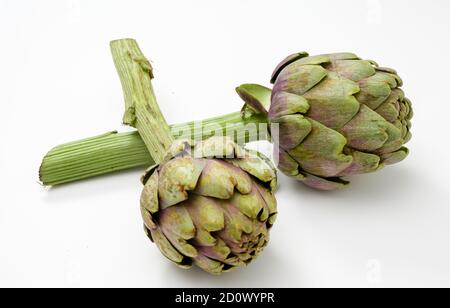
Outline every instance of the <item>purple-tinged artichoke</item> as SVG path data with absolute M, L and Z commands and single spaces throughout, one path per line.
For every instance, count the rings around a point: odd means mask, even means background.
M 298 53 L 288 57 L 276 68 L 271 80 L 274 84 L 271 95 L 269 89 L 255 85 L 243 85 L 236 90 L 247 103 L 253 113 L 258 113 L 262 107 L 270 106 L 268 113 L 270 123 L 278 125 L 278 138 L 274 137 L 275 148 L 278 159 L 278 168 L 287 175 L 301 181 L 311 187 L 323 190 L 333 190 L 348 184 L 344 177 L 376 171 L 385 166 L 397 163 L 406 158 L 408 151 L 403 145 L 410 140 L 411 119 L 413 114 L 411 104 L 401 89 L 402 81 L 394 70 L 380 67 L 373 61 L 362 60 L 353 54 L 349 53 L 310 56 L 306 53 Z
M 193 148 L 187 141 L 176 141 L 163 162 L 158 166 L 152 167 L 143 178 L 144 188 L 141 199 L 141 210 L 147 235 L 158 247 L 163 255 L 182 268 L 189 268 L 194 264 L 211 274 L 219 274 L 249 263 L 259 255 L 269 241 L 269 230 L 275 221 L 276 215 L 276 200 L 273 194 L 276 184 L 276 172 L 271 162 L 258 153 L 241 149 L 231 139 L 214 137 L 199 143 Z

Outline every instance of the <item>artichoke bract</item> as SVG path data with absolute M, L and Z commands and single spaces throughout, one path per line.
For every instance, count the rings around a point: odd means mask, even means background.
M 214 137 L 198 143 L 194 148 L 188 141 L 176 141 L 161 164 L 149 169 L 143 179 L 144 187 L 141 199 L 141 210 L 147 235 L 158 247 L 164 256 L 182 268 L 189 268 L 194 264 L 209 273 L 219 274 L 249 263 L 256 258 L 267 244 L 269 239 L 269 230 L 275 222 L 277 210 L 276 201 L 273 192 L 276 186 L 276 172 L 272 163 L 259 153 L 242 149 L 229 138 Z
M 403 83 L 395 70 L 380 67 L 373 61 L 362 60 L 353 53 L 345 53 L 311 56 L 303 52 L 289 56 L 276 68 L 271 80 L 273 84 L 270 109 L 268 114 L 270 122 L 279 124 L 279 137 L 276 141 L 279 160 L 278 167 L 282 172 L 301 181 L 311 187 L 323 190 L 333 190 L 349 183 L 341 177 L 377 171 L 384 166 L 401 162 L 408 154 L 408 149 L 402 146 L 410 140 L 411 119 L 413 114 L 410 101 L 400 88 Z

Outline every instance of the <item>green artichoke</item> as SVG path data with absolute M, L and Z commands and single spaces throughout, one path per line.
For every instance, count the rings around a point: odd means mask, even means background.
M 256 258 L 267 244 L 269 239 L 269 231 L 276 219 L 276 200 L 273 194 L 276 184 L 276 172 L 272 163 L 258 153 L 242 149 L 230 139 L 214 137 L 198 143 L 194 148 L 186 141 L 176 141 L 161 164 L 150 169 L 143 178 L 144 187 L 141 199 L 141 208 L 146 234 L 158 247 L 164 256 L 182 268 L 189 268 L 194 264 L 209 273 L 219 274 L 249 263 Z
M 268 115 L 270 122 L 278 124 L 279 138 L 275 138 L 279 169 L 284 173 L 314 188 L 324 190 L 333 190 L 349 183 L 341 177 L 377 171 L 384 166 L 401 162 L 408 154 L 408 149 L 402 146 L 412 138 L 410 133 L 412 113 L 411 103 L 400 88 L 402 84 L 402 80 L 393 69 L 379 67 L 375 62 L 360 59 L 355 54 L 345 53 L 311 56 L 303 52 L 288 57 L 276 68 L 271 80 L 274 85 L 272 90 L 270 108 Z M 263 101 L 254 95 L 245 95 L 238 87 L 238 93 L 257 111 L 263 104 L 254 101 Z

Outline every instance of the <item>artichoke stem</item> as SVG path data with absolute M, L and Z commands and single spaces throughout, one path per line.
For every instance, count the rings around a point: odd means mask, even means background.
M 42 184 L 46 186 L 54 186 L 119 171 L 135 168 L 144 168 L 153 165 L 155 161 L 137 131 L 122 133 L 118 133 L 114 131 L 102 135 L 60 145 L 50 150 L 44 158 L 39 171 L 39 177 Z M 257 134 L 259 140 L 269 140 L 268 132 L 260 124 L 267 124 L 267 117 L 259 115 L 253 115 L 243 119 L 239 111 L 234 113 L 197 122 L 191 122 L 173 125 L 169 126 L 177 138 L 187 138 L 194 142 L 198 140 L 203 140 L 215 134 L 232 135 L 236 143 L 246 143 L 254 140 L 255 133 Z M 252 132 L 249 127 L 257 128 L 257 132 Z
M 59 146 L 51 150 L 44 158 L 39 173 L 41 182 L 47 186 L 57 185 L 116 171 L 128 169 L 135 167 L 149 166 L 161 162 L 172 143 L 176 138 L 190 139 L 195 142 L 219 134 L 230 136 L 238 143 L 264 139 L 268 140 L 267 125 L 262 128 L 257 124 L 269 122 L 266 114 L 247 114 L 235 113 L 198 122 L 191 122 L 172 126 L 168 125 L 158 105 L 151 83 L 153 76 L 152 68 L 149 62 L 144 56 L 135 40 L 131 39 L 111 41 L 111 50 L 114 62 L 122 84 L 125 102 L 125 113 L 123 119 L 123 123 L 137 128 L 138 132 L 124 133 L 111 132 L 103 135 L 82 140 Z
M 174 139 L 169 127 L 158 105 L 151 82 L 153 75 L 153 70 L 150 63 L 145 57 L 135 40 L 130 39 L 113 40 L 110 45 L 111 51 L 116 68 L 122 84 L 125 102 L 125 114 L 123 120 L 125 124 L 132 126 L 136 128 L 156 163 L 161 162 Z

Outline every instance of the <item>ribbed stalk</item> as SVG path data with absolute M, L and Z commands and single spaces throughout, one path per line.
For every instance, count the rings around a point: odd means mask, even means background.
M 148 167 L 155 163 L 140 135 L 136 132 L 119 133 L 111 132 L 106 134 L 61 145 L 54 148 L 45 156 L 41 165 L 39 174 L 41 182 L 47 186 L 53 186 L 118 171 L 141 167 Z M 235 142 L 242 143 L 258 140 L 269 140 L 265 126 L 260 127 L 259 124 L 267 124 L 267 118 L 258 114 L 243 118 L 240 112 L 234 113 L 201 121 L 172 125 L 170 130 L 178 137 L 187 138 L 193 141 L 202 140 L 214 134 L 220 133 L 234 138 Z M 184 132 L 180 137 L 179 132 Z
M 138 132 L 124 133 L 111 132 L 103 135 L 61 145 L 53 149 L 45 156 L 40 169 L 40 180 L 45 185 L 57 185 L 116 171 L 143 166 L 149 166 L 160 162 L 175 138 L 186 138 L 195 141 L 219 134 L 230 136 L 238 143 L 242 143 L 255 140 L 268 139 L 267 132 L 267 127 L 260 131 L 259 123 L 267 123 L 267 117 L 263 115 L 253 115 L 245 116 L 239 112 L 198 122 L 191 122 L 169 127 L 162 114 L 157 103 L 151 83 L 153 77 L 152 68 L 148 60 L 144 57 L 135 40 L 131 39 L 124 39 L 111 42 L 111 50 L 116 68 L 121 81 L 125 100 L 125 106 L 124 123 L 137 128 Z
M 116 68 L 121 81 L 125 100 L 125 108 L 124 123 L 136 128 L 148 149 L 155 162 L 159 163 L 163 159 L 174 140 L 170 128 L 161 112 L 156 99 L 151 82 L 153 77 L 152 68 L 149 61 L 147 60 L 134 39 L 123 39 L 112 41 L 110 45 L 111 51 Z

